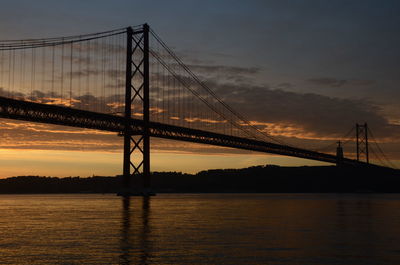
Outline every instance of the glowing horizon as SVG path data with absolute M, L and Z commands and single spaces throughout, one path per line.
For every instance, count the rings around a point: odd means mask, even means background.
M 64 151 L 34 150 L 20 149 L 22 150 L 8 149 L 0 149 L 0 166 L 2 170 L 0 173 L 0 178 L 4 178 L 16 176 L 33 175 L 63 177 L 75 176 L 86 177 L 95 175 L 100 176 L 113 176 L 122 174 L 122 152 Z M 311 161 L 308 164 L 305 160 L 296 158 L 287 158 L 280 156 L 273 155 L 252 153 L 251 155 L 247 154 L 234 154 L 230 155 L 222 154 L 192 154 L 173 152 L 159 152 L 153 151 L 151 163 L 152 172 L 159 171 L 173 171 L 187 173 L 196 173 L 203 170 L 213 169 L 236 168 L 243 168 L 253 166 L 262 165 L 301 166 L 306 164 L 311 165 L 327 165 L 327 163 Z

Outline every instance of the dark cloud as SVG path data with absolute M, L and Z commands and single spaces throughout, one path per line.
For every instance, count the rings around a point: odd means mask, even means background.
M 125 71 L 121 70 L 112 70 L 88 69 L 84 69 L 79 71 L 66 72 L 65 75 L 66 77 L 70 77 L 72 74 L 72 78 L 80 78 L 90 76 L 102 76 L 110 78 L 124 78 L 125 76 Z M 60 79 L 60 77 L 57 78 Z M 49 82 L 51 81 L 50 79 Z
M 253 82 L 255 76 L 261 72 L 261 68 L 257 67 L 242 67 L 223 65 L 212 65 L 196 64 L 192 64 L 187 66 L 202 80 L 208 80 L 216 82 L 242 83 L 249 84 Z
M 244 79 L 234 82 L 230 80 L 219 80 L 212 76 L 205 83 L 217 93 L 226 102 L 241 113 L 245 114 L 248 119 L 261 122 L 287 124 L 298 127 L 317 136 L 338 135 L 346 131 L 356 123 L 366 121 L 379 131 L 378 135 L 389 136 L 398 131 L 398 126 L 390 125 L 379 107 L 373 103 L 361 100 L 343 99 L 329 97 L 311 93 L 307 94 L 291 92 L 281 90 L 293 85 L 290 83 L 280 83 L 277 90 L 269 87 L 253 85 Z M 191 117 L 197 115 L 192 112 L 208 113 L 207 107 L 198 97 L 202 98 L 224 114 L 228 113 L 218 102 L 191 78 L 182 74 L 176 77 L 184 83 L 172 82 L 173 78 L 169 75 L 154 73 L 152 77 L 151 105 L 158 108 L 159 114 L 155 118 L 161 120 L 171 117 L 178 117 L 183 121 L 189 114 L 184 110 L 191 109 Z M 70 106 L 81 109 L 95 110 L 108 113 L 121 112 L 123 108 L 124 96 L 116 92 L 101 96 L 93 94 L 74 95 L 70 101 L 64 94 L 64 101 L 60 103 L 57 99 L 62 98 L 60 94 L 35 90 L 28 95 L 16 91 L 10 95 L 8 91 L 0 88 L 0 95 L 32 100 L 38 102 L 49 104 L 58 104 Z M 239 76 L 256 74 L 260 70 L 256 68 L 246 68 L 216 65 L 218 66 L 191 65 L 201 71 L 213 74 L 225 72 Z M 335 86 L 342 86 L 346 84 L 366 84 L 373 81 L 363 80 L 342 80 L 331 78 L 309 79 L 310 82 Z M 119 78 L 105 84 L 105 88 L 120 88 L 124 86 L 124 78 Z M 80 72 L 72 72 L 73 77 L 100 75 L 98 70 L 84 70 Z M 122 76 L 123 71 L 115 70 L 108 70 L 103 73 L 111 78 Z M 201 126 L 201 120 L 211 119 L 205 116 L 191 124 L 197 123 Z M 225 119 L 214 114 L 213 119 L 221 121 Z M 165 113 L 168 107 L 170 113 Z M 195 92 L 190 92 L 188 88 Z
M 12 98 L 20 100 L 31 101 L 44 104 L 63 106 L 92 111 L 115 114 L 116 113 L 121 113 L 123 110 L 124 94 L 112 93 L 108 95 L 100 96 L 94 95 L 89 92 L 82 92 L 85 94 L 77 95 L 73 94 L 71 99 L 66 93 L 62 97 L 59 92 L 55 92 L 49 91 L 45 92 L 36 90 L 34 90 L 30 93 L 10 92 L 0 87 L 0 96 Z
M 362 100 L 343 99 L 324 96 L 310 93 L 306 94 L 283 91 L 284 90 L 273 90 L 268 87 L 256 86 L 249 86 L 245 87 L 241 86 L 217 84 L 212 84 L 216 89 L 217 93 L 223 97 L 224 101 L 231 105 L 236 109 L 241 110 L 249 119 L 264 122 L 290 124 L 303 129 L 318 136 L 333 136 L 341 135 L 348 131 L 355 123 L 368 122 L 377 135 L 388 137 L 393 136 L 397 133 L 400 133 L 400 126 L 391 125 L 388 121 L 381 113 L 380 107 L 370 102 Z
M 260 69 L 261 68 L 255 67 L 248 67 L 250 68 L 242 67 L 231 66 L 219 65 L 210 65 L 190 64 L 192 65 L 187 65 L 189 68 L 197 73 L 211 74 L 213 75 L 217 74 L 236 75 L 251 75 L 259 73 Z
M 349 86 L 366 86 L 374 84 L 376 82 L 373 80 L 363 80 L 351 79 L 349 80 L 332 78 L 326 77 L 322 77 L 324 78 L 313 78 L 306 80 L 309 82 L 313 84 L 324 86 L 336 87 Z
M 289 127 L 297 127 L 301 131 L 317 137 L 332 137 L 341 136 L 357 123 L 368 122 L 379 137 L 392 137 L 400 132 L 399 127 L 390 123 L 384 115 L 380 106 L 372 102 L 364 100 L 346 99 L 325 96 L 312 93 L 303 93 L 291 92 L 283 90 L 295 86 L 290 83 L 282 83 L 272 89 L 268 86 L 259 86 L 244 82 L 235 83 L 218 80 L 214 78 L 204 78 L 206 84 L 227 103 L 244 115 L 250 120 L 267 123 L 275 123 Z M 180 93 L 175 87 L 165 86 L 162 81 L 172 77 L 154 74 L 153 79 L 154 85 L 151 99 L 158 99 L 159 103 L 155 100 L 151 103 L 161 105 L 161 101 L 166 106 L 174 106 L 173 102 Z M 177 76 L 199 95 L 214 106 L 219 106 L 215 99 L 192 81 L 188 76 Z M 201 105 L 196 97 L 188 93 L 185 99 L 185 104 L 192 106 L 200 105 L 199 109 L 204 109 L 208 112 L 207 107 Z M 349 80 L 349 84 L 364 84 L 371 81 L 365 80 Z M 171 98 L 162 98 L 162 89 Z M 170 110 L 173 116 L 179 116 L 179 113 L 174 113 Z M 265 129 L 265 125 L 260 125 L 260 129 Z M 303 136 L 299 134 L 299 139 Z
M 290 89 L 294 87 L 294 84 L 287 82 L 282 82 L 284 83 L 280 83 L 276 85 L 276 88 L 286 90 L 286 89 Z
M 0 87 L 0 96 L 5 97 L 9 97 L 23 99 L 25 98 L 25 94 L 20 92 L 11 91 L 2 87 Z
M 86 70 L 77 71 L 67 72 L 66 75 L 67 76 L 69 77 L 72 76 L 72 78 L 80 78 L 90 76 L 96 76 L 102 74 L 102 72 L 98 70 L 88 70 L 84 69 Z
M 250 120 L 259 122 L 258 127 L 268 132 L 270 126 L 278 125 L 284 137 L 296 137 L 300 139 L 307 135 L 316 138 L 333 137 L 339 137 L 346 133 L 356 123 L 368 122 L 370 127 L 378 138 L 393 138 L 400 133 L 400 126 L 391 124 L 383 115 L 380 106 L 364 100 L 343 99 L 308 93 L 309 94 L 290 92 L 279 89 L 272 89 L 267 86 L 259 86 L 244 82 L 234 83 L 209 78 L 205 83 L 227 103 Z M 223 126 L 223 121 L 226 117 L 230 118 L 228 111 L 221 106 L 216 100 L 188 76 L 176 76 L 196 93 L 191 93 L 184 85 L 180 87 L 172 82 L 162 83 L 166 80 L 173 78 L 168 75 L 154 74 L 152 77 L 151 106 L 154 110 L 151 117 L 155 121 L 213 131 L 218 131 L 218 125 Z M 47 104 L 64 105 L 76 108 L 109 113 L 123 113 L 124 94 L 114 94 L 107 96 L 101 96 L 90 94 L 72 96 L 72 100 L 65 99 L 60 103 L 60 95 L 35 90 L 27 96 L 21 93 L 10 95 L 15 98 L 26 99 Z M 198 97 L 202 98 L 218 111 L 228 115 L 221 117 L 211 111 Z M 241 69 L 229 69 L 241 73 L 255 73 L 258 71 L 248 71 Z M 0 87 L 0 95 L 7 96 L 8 92 Z M 292 86 L 292 83 L 281 83 L 280 88 Z M 136 105 L 132 108 L 134 113 L 141 110 Z M 196 118 L 197 112 L 204 116 Z M 111 76 L 119 73 L 110 71 Z M 117 82 L 117 86 L 122 86 L 122 82 Z M 188 118 L 192 121 L 184 120 Z

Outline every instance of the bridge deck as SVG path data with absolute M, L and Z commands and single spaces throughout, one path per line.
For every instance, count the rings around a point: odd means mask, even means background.
M 0 97 L 0 117 L 4 118 L 60 125 L 101 130 L 116 132 L 120 133 L 124 131 L 125 123 L 125 118 L 120 116 L 99 113 L 62 107 Z M 154 137 L 206 144 L 218 146 L 229 147 L 261 152 L 302 158 L 332 163 L 336 163 L 336 156 L 304 149 L 262 141 L 232 136 L 165 124 L 154 122 L 150 122 L 150 135 Z M 131 118 L 130 123 L 132 134 L 139 134 L 142 132 L 143 120 Z M 342 162 L 347 165 L 367 165 L 366 163 L 344 158 Z

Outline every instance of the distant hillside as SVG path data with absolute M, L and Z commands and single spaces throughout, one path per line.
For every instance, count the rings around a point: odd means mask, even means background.
M 394 170 L 382 171 L 364 170 L 348 168 L 340 168 L 333 166 L 303 167 L 256 166 L 242 169 L 223 169 L 202 171 L 196 174 L 185 174 L 177 172 L 153 172 L 152 177 L 152 188 L 157 192 L 243 192 L 329 192 L 400 192 L 400 172 Z M 121 177 L 102 177 L 96 176 L 87 178 L 73 177 L 64 178 L 31 176 L 20 176 L 0 180 L 0 193 L 6 194 L 15 193 L 116 193 L 120 188 Z M 133 181 L 134 186 L 141 186 L 141 181 L 140 177 Z

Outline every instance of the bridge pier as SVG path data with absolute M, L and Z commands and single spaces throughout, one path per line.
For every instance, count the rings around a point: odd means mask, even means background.
M 149 126 L 150 122 L 149 103 L 149 26 L 145 23 L 142 29 L 134 31 L 131 27 L 127 28 L 126 80 L 125 103 L 124 157 L 123 158 L 123 171 L 122 190 L 118 195 L 127 196 L 150 196 L 156 194 L 151 190 L 150 167 L 150 135 Z M 136 131 L 131 127 L 132 109 L 133 104 L 141 105 L 143 124 L 141 131 Z M 132 187 L 133 180 L 141 175 L 144 183 L 141 187 Z

